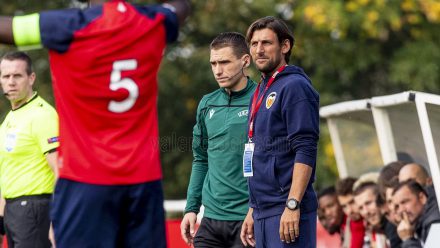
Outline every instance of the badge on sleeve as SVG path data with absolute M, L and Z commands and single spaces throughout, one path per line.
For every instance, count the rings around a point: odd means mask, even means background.
M 252 177 L 253 175 L 253 166 L 252 161 L 254 150 L 255 143 L 246 143 L 245 146 L 243 158 L 243 171 L 244 177 Z
M 4 145 L 7 152 L 12 152 L 16 145 L 17 141 L 17 135 L 14 133 L 7 133 L 6 136 Z

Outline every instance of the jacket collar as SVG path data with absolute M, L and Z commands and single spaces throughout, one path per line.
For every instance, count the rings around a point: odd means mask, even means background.
M 231 91 L 230 94 L 223 88 L 221 88 L 221 92 L 223 92 L 228 98 L 230 97 L 232 98 L 239 97 L 246 94 L 252 87 L 254 83 L 248 76 L 247 78 L 247 82 L 246 86 L 242 90 L 236 91 Z
M 20 109 L 21 109 L 27 105 L 31 102 L 38 97 L 37 91 L 36 93 L 35 91 L 30 99 L 29 99 L 23 104 L 19 107 L 15 109 L 11 109 L 11 111 L 16 111 Z

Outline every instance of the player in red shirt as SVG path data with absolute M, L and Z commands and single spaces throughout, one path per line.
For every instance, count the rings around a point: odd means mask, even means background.
M 160 166 L 157 115 L 157 73 L 167 42 L 176 41 L 179 26 L 189 13 L 189 2 L 185 0 L 175 0 L 159 5 L 133 5 L 121 0 L 111 1 L 96 1 L 90 1 L 90 8 L 84 10 L 76 9 L 55 10 L 19 17 L 0 17 L 0 42 L 19 46 L 42 45 L 49 49 L 53 85 L 57 108 L 60 118 L 59 179 L 56 187 L 52 212 L 57 247 L 166 247 L 162 188 L 161 183 L 162 174 Z

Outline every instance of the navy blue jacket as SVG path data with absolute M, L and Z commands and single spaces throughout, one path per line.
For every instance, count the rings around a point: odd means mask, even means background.
M 283 212 L 292 182 L 292 173 L 294 169 L 294 163 L 303 163 L 312 167 L 313 171 L 301 203 L 301 213 L 316 211 L 318 205 L 315 191 L 312 186 L 314 180 L 318 137 L 319 139 L 319 95 L 313 88 L 310 80 L 301 68 L 289 65 L 276 78 L 274 82 L 265 94 L 259 110 L 256 114 L 254 122 L 254 136 L 252 140 L 255 144 L 255 150 L 253 158 L 254 176 L 249 178 L 248 183 L 250 193 L 249 204 L 254 210 L 254 218 L 258 219 L 278 215 Z M 268 81 L 267 76 L 260 87 L 260 97 Z

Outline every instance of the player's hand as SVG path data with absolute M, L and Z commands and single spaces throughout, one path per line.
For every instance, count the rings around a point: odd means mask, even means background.
M 181 236 L 184 241 L 189 245 L 193 244 L 195 233 L 195 225 L 197 218 L 197 217 L 196 213 L 190 212 L 189 212 L 185 214 L 183 218 L 180 226 L 181 232 Z
M 414 233 L 415 231 L 414 227 L 410 222 L 408 216 L 406 212 L 403 212 L 402 217 L 402 219 L 399 224 L 397 228 L 397 230 L 398 234 L 402 241 L 409 239 L 413 237 L 414 237 Z
M 49 234 L 48 234 L 50 242 L 51 242 L 52 248 L 56 248 L 56 246 L 54 232 L 53 228 L 52 223 L 50 225 Z
M 254 209 L 250 208 L 244 221 L 243 222 L 240 235 L 241 240 L 244 246 L 250 246 L 255 247 L 256 244 L 254 236 L 254 228 L 253 230 L 254 225 L 254 221 L 252 216 L 253 210 Z
M 294 210 L 294 211 L 287 208 L 285 208 L 280 220 L 280 225 L 279 232 L 281 241 L 287 243 L 295 242 L 296 238 L 300 237 L 299 236 L 299 227 L 300 213 L 300 209 Z

